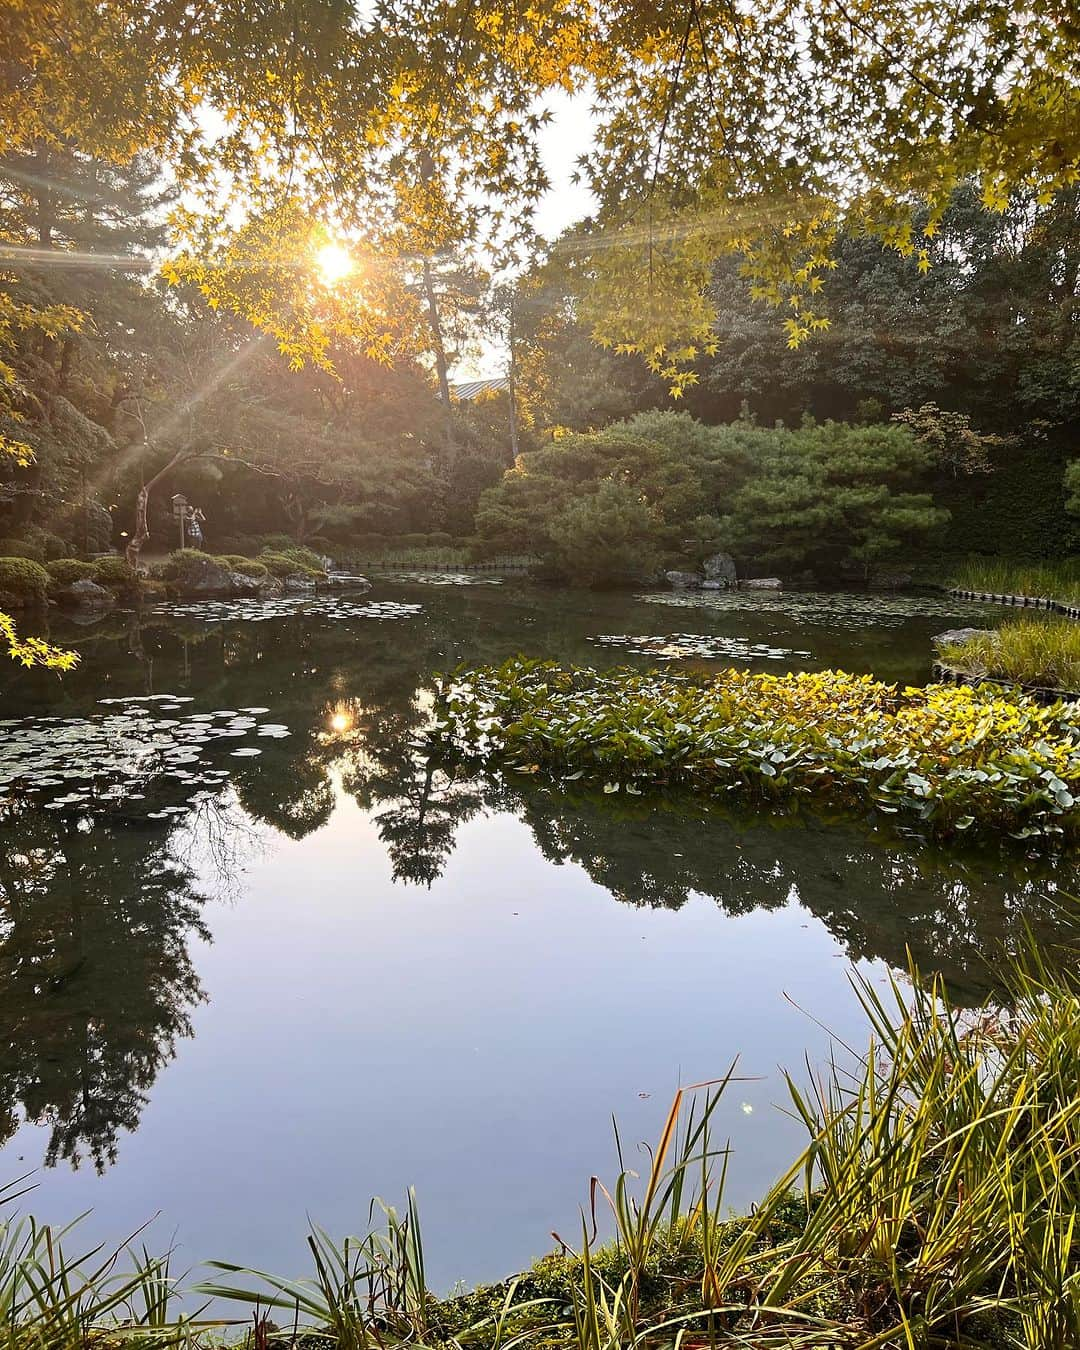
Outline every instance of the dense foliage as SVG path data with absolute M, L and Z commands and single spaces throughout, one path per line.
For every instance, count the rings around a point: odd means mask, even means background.
M 712 678 L 570 668 L 516 659 L 502 666 L 468 670 L 444 682 L 437 705 L 434 743 L 524 773 L 542 773 L 562 782 L 584 779 L 604 784 L 607 793 L 683 788 L 710 794 L 745 793 L 766 801 L 816 799 L 913 818 L 938 836 L 1008 834 L 1017 839 L 1075 837 L 1080 822 L 1080 715 L 1069 705 L 1042 706 L 1022 695 L 947 685 L 903 689 L 839 672 L 760 675 L 734 670 Z
M 779 569 L 786 575 L 810 573 L 826 578 L 843 572 L 867 576 L 875 565 L 903 556 L 903 547 L 925 542 L 948 518 L 925 490 L 932 462 L 930 451 L 907 429 L 897 426 L 807 425 L 796 430 L 761 428 L 747 422 L 709 428 L 685 414 L 644 413 L 593 435 L 569 435 L 519 457 L 514 469 L 482 497 L 477 515 L 477 535 L 487 552 L 535 552 L 560 576 L 595 582 L 629 581 L 650 574 L 661 560 L 694 562 L 719 549 L 729 550 L 751 575 Z

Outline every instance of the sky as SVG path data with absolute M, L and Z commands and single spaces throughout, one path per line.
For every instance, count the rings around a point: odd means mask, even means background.
M 586 186 L 572 182 L 577 160 L 592 144 L 594 128 L 588 97 L 557 92 L 544 98 L 544 105 L 553 115 L 551 123 L 541 130 L 540 149 L 551 187 L 538 204 L 535 213 L 536 228 L 545 239 L 552 240 L 570 225 L 592 213 L 598 203 Z M 451 375 L 456 382 L 501 377 L 505 372 L 505 354 L 485 341 L 475 351 L 464 355 L 452 368 Z

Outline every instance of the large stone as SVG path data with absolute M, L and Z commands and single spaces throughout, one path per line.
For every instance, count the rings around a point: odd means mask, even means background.
M 361 575 L 351 575 L 343 573 L 331 573 L 327 579 L 327 585 L 334 588 L 347 589 L 358 594 L 363 594 L 371 590 L 372 584 L 369 579 Z
M 284 593 L 297 594 L 313 593 L 316 589 L 316 580 L 302 573 L 294 573 L 286 576 L 283 580 Z
M 87 610 L 102 610 L 112 608 L 116 603 L 116 596 L 112 591 L 99 585 L 89 578 L 83 578 L 73 582 L 56 593 L 56 598 L 59 604 L 72 606 Z
M 756 590 L 778 590 L 783 589 L 783 583 L 781 579 L 773 577 L 767 578 L 756 578 L 743 580 L 740 584 L 740 588 Z
M 706 582 L 720 582 L 726 587 L 733 587 L 737 581 L 737 571 L 735 562 L 731 555 L 723 552 L 719 552 L 704 560 L 703 566 Z
M 200 558 L 185 558 L 182 573 L 172 581 L 172 587 L 178 594 L 187 597 L 231 596 L 234 592 L 234 574 L 229 567 L 206 554 Z
M 669 584 L 675 589 L 702 589 L 703 577 L 697 573 L 678 571 L 667 571 L 664 575 Z
M 260 577 L 253 577 L 233 570 L 230 574 L 230 594 L 239 597 L 253 597 L 264 600 L 278 597 L 283 593 L 282 581 L 268 574 Z
M 993 636 L 995 630 L 972 627 L 962 627 L 945 631 L 931 638 L 933 645 L 939 649 L 944 646 L 964 643 L 972 638 L 986 634 Z

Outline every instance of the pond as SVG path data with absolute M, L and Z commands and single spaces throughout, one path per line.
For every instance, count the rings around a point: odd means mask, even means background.
M 929 678 L 931 634 L 987 613 L 939 596 L 595 594 L 547 589 L 508 579 L 394 575 L 370 592 L 273 607 L 177 606 L 54 626 L 52 638 L 79 646 L 83 664 L 64 680 L 3 672 L 0 741 L 0 1180 L 31 1173 L 37 1190 L 22 1203 L 43 1219 L 64 1220 L 88 1209 L 87 1237 L 118 1242 L 152 1219 L 146 1243 L 176 1249 L 179 1268 L 220 1257 L 292 1274 L 304 1270 L 307 1215 L 337 1234 L 365 1229 L 372 1195 L 396 1202 L 416 1186 L 434 1288 L 500 1277 L 550 1248 L 553 1229 L 573 1239 L 591 1173 L 614 1176 L 613 1112 L 625 1144 L 656 1137 L 676 1086 L 721 1076 L 738 1055 L 739 1073 L 718 1114 L 735 1150 L 729 1201 L 752 1202 L 797 1146 L 780 1070 L 828 1053 L 828 1032 L 863 1039 L 849 963 L 882 982 L 912 954 L 970 1000 L 992 987 L 995 954 L 1025 926 L 1073 941 L 1067 894 L 1080 884 L 1073 867 L 1015 854 L 945 854 L 887 823 L 779 811 L 768 819 L 688 802 L 559 794 L 532 780 L 449 777 L 418 750 L 435 671 L 518 654 L 597 663 L 746 664 L 761 670 L 839 667 L 912 683 Z

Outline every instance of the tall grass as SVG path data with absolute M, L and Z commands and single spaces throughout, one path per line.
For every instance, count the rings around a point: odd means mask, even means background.
M 938 653 L 943 664 L 974 676 L 984 676 L 1043 688 L 1080 691 L 1080 625 L 1073 620 L 1050 617 L 1025 616 L 1007 621 L 996 630 L 976 634 L 961 642 L 942 644 Z
M 1026 564 L 1003 560 L 972 557 L 956 568 L 949 578 L 949 584 L 959 589 L 1001 595 L 1014 595 L 1057 600 L 1067 604 L 1080 604 L 1080 557 L 1042 564 Z
M 569 1350 L 699 1350 L 707 1346 L 765 1350 L 911 1350 L 940 1347 L 992 1350 L 1075 1350 L 1080 1341 L 1080 977 L 1073 968 L 1051 970 L 1034 955 L 1010 971 L 1008 1010 L 958 1011 L 937 980 L 893 981 L 884 995 L 866 979 L 852 977 L 870 1029 L 865 1054 L 845 1051 L 825 1074 L 787 1078 L 789 1108 L 806 1129 L 806 1145 L 747 1218 L 729 1218 L 724 1197 L 731 1151 L 713 1138 L 716 1107 L 737 1075 L 678 1094 L 642 1177 L 624 1165 L 610 1186 L 594 1178 L 575 1238 L 514 1281 L 441 1300 L 429 1290 L 415 1200 L 401 1213 L 383 1206 L 366 1236 L 335 1242 L 318 1229 L 309 1240 L 314 1275 L 297 1281 L 220 1262 L 200 1293 L 239 1304 L 245 1342 L 256 1350 L 302 1343 L 310 1335 L 348 1350 L 397 1347 L 564 1347 Z M 143 1260 L 133 1276 L 117 1276 L 115 1256 L 68 1263 L 47 1229 L 5 1228 L 0 1261 L 0 1327 L 11 1347 L 85 1347 L 123 1340 L 212 1342 L 221 1332 L 166 1319 L 174 1288 L 166 1272 Z M 606 1208 L 615 1241 L 597 1244 L 601 1208 Z
M 76 1222 L 59 1229 L 24 1217 L 0 1221 L 0 1346 L 7 1350 L 80 1350 L 109 1341 L 156 1350 L 161 1347 L 188 1345 L 209 1329 L 181 1315 L 178 1304 L 177 1282 L 171 1274 L 169 1257 L 152 1257 L 144 1248 L 137 1252 L 128 1243 L 112 1250 L 100 1245 L 80 1250 Z M 0 1192 L 0 1202 L 10 1206 L 24 1193 L 11 1186 Z

